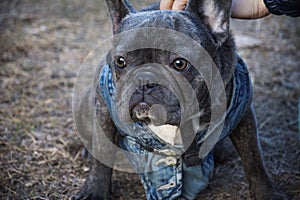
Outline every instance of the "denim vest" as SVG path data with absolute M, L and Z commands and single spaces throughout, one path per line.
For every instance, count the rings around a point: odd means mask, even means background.
M 187 166 L 182 157 L 174 156 L 180 154 L 180 149 L 168 144 L 157 136 L 144 124 L 139 122 L 132 124 L 133 127 L 125 128 L 121 125 L 113 108 L 114 85 L 112 77 L 112 73 L 109 65 L 105 65 L 100 74 L 99 87 L 103 98 L 108 108 L 113 120 L 122 136 L 118 144 L 121 149 L 123 149 L 132 166 L 137 169 L 143 162 L 143 167 L 151 170 L 146 170 L 143 172 L 139 172 L 139 176 L 145 189 L 147 200 L 174 199 L 179 198 L 184 199 L 195 199 L 198 193 L 207 187 L 209 179 L 212 175 L 214 166 L 213 150 L 203 158 L 201 163 L 195 166 Z M 234 130 L 241 120 L 251 103 L 252 95 L 252 87 L 247 68 L 244 62 L 239 57 L 233 80 L 233 95 L 228 109 L 227 110 L 223 128 L 218 141 L 222 140 Z M 196 135 L 195 139 L 199 149 L 203 143 L 202 138 L 205 133 L 203 131 Z M 133 155 L 143 155 L 144 160 L 140 161 L 141 157 Z M 135 154 L 129 154 L 128 152 L 137 153 Z M 160 166 L 162 162 L 164 165 Z

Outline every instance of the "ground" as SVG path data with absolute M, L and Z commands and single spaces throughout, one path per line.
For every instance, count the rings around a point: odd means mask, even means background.
M 84 154 L 83 147 L 77 134 L 72 115 L 72 91 L 80 65 L 91 49 L 110 35 L 110 27 L 103 1 L 89 0 L 55 0 L 51 1 L 43 0 L 2 0 L 0 4 L 0 148 L 0 199 L 68 199 L 79 191 L 89 170 L 89 161 Z M 239 54 L 243 57 L 249 68 L 254 86 L 254 106 L 257 114 L 261 142 L 267 167 L 278 187 L 292 199 L 300 199 L 300 148 L 297 110 L 300 85 L 300 38 L 300 20 L 282 16 L 271 16 L 264 19 L 251 21 L 232 20 L 232 28 L 237 42 Z M 248 184 L 239 157 L 233 156 L 227 161 L 216 166 L 213 179 L 206 190 L 201 193 L 198 199 L 249 199 Z M 113 178 L 113 192 L 116 199 L 145 199 L 143 188 L 135 175 L 115 171 Z M 147 3 L 135 0 L 136 4 L 142 5 Z

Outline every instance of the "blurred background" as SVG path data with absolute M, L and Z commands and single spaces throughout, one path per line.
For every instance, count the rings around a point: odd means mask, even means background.
M 80 65 L 88 53 L 99 43 L 111 35 L 111 28 L 104 1 L 94 0 L 1 0 L 0 5 L 0 199 L 68 199 L 79 191 L 90 169 L 88 159 L 76 131 L 72 116 L 72 91 Z M 257 114 L 261 142 L 267 167 L 277 185 L 292 199 L 300 199 L 300 144 L 298 138 L 298 122 L 297 109 L 300 87 L 300 19 L 281 16 L 270 16 L 259 20 L 232 20 L 231 25 L 237 44 L 238 51 L 248 66 L 254 86 L 254 104 Z M 227 161 L 216 166 L 214 176 L 208 188 L 199 195 L 199 199 L 249 199 L 248 184 L 239 157 L 235 155 Z M 113 192 L 116 199 L 145 199 L 143 188 L 136 175 L 115 172 L 113 176 Z M 152 1 L 131 0 L 139 9 Z

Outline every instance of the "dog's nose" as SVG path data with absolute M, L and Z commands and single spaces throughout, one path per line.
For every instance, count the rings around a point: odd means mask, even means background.
M 144 94 L 148 94 L 152 92 L 155 88 L 156 87 L 159 85 L 155 83 L 145 83 L 147 84 L 143 84 L 142 86 L 137 87 L 137 89 L 136 89 L 138 93 Z

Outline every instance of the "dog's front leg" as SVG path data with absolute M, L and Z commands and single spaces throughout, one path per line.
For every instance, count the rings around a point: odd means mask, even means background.
M 80 191 L 74 199 L 75 200 L 108 200 L 113 199 L 111 192 L 111 182 L 112 168 L 106 166 L 100 162 L 96 159 L 93 158 L 93 161 L 92 168 L 89 175 Z
M 262 200 L 271 199 L 286 199 L 285 194 L 281 193 L 274 185 L 269 175 L 268 174 L 263 161 L 261 149 L 258 136 L 257 125 L 255 114 L 252 106 L 251 106 L 242 120 L 235 131 L 231 135 L 231 139 L 240 155 L 249 183 L 251 199 L 256 199 Z
M 80 104 L 79 108 L 79 112 L 80 116 L 75 116 L 77 120 L 77 127 L 82 134 L 87 134 L 86 138 L 89 138 L 87 143 L 89 151 L 91 151 L 93 156 L 92 164 L 90 173 L 85 182 L 79 193 L 72 199 L 79 200 L 86 199 L 99 200 L 107 200 L 112 199 L 111 190 L 111 184 L 112 168 L 114 163 L 115 153 L 114 149 L 116 130 L 116 128 L 111 118 L 110 117 L 109 112 L 102 98 L 97 98 L 98 100 L 96 106 L 93 106 L 95 102 L 95 97 L 92 93 L 92 89 L 89 89 Z M 93 120 L 89 120 L 92 114 L 94 114 Z M 100 162 L 104 161 L 105 165 Z M 101 129 L 101 134 L 100 131 L 100 127 Z

